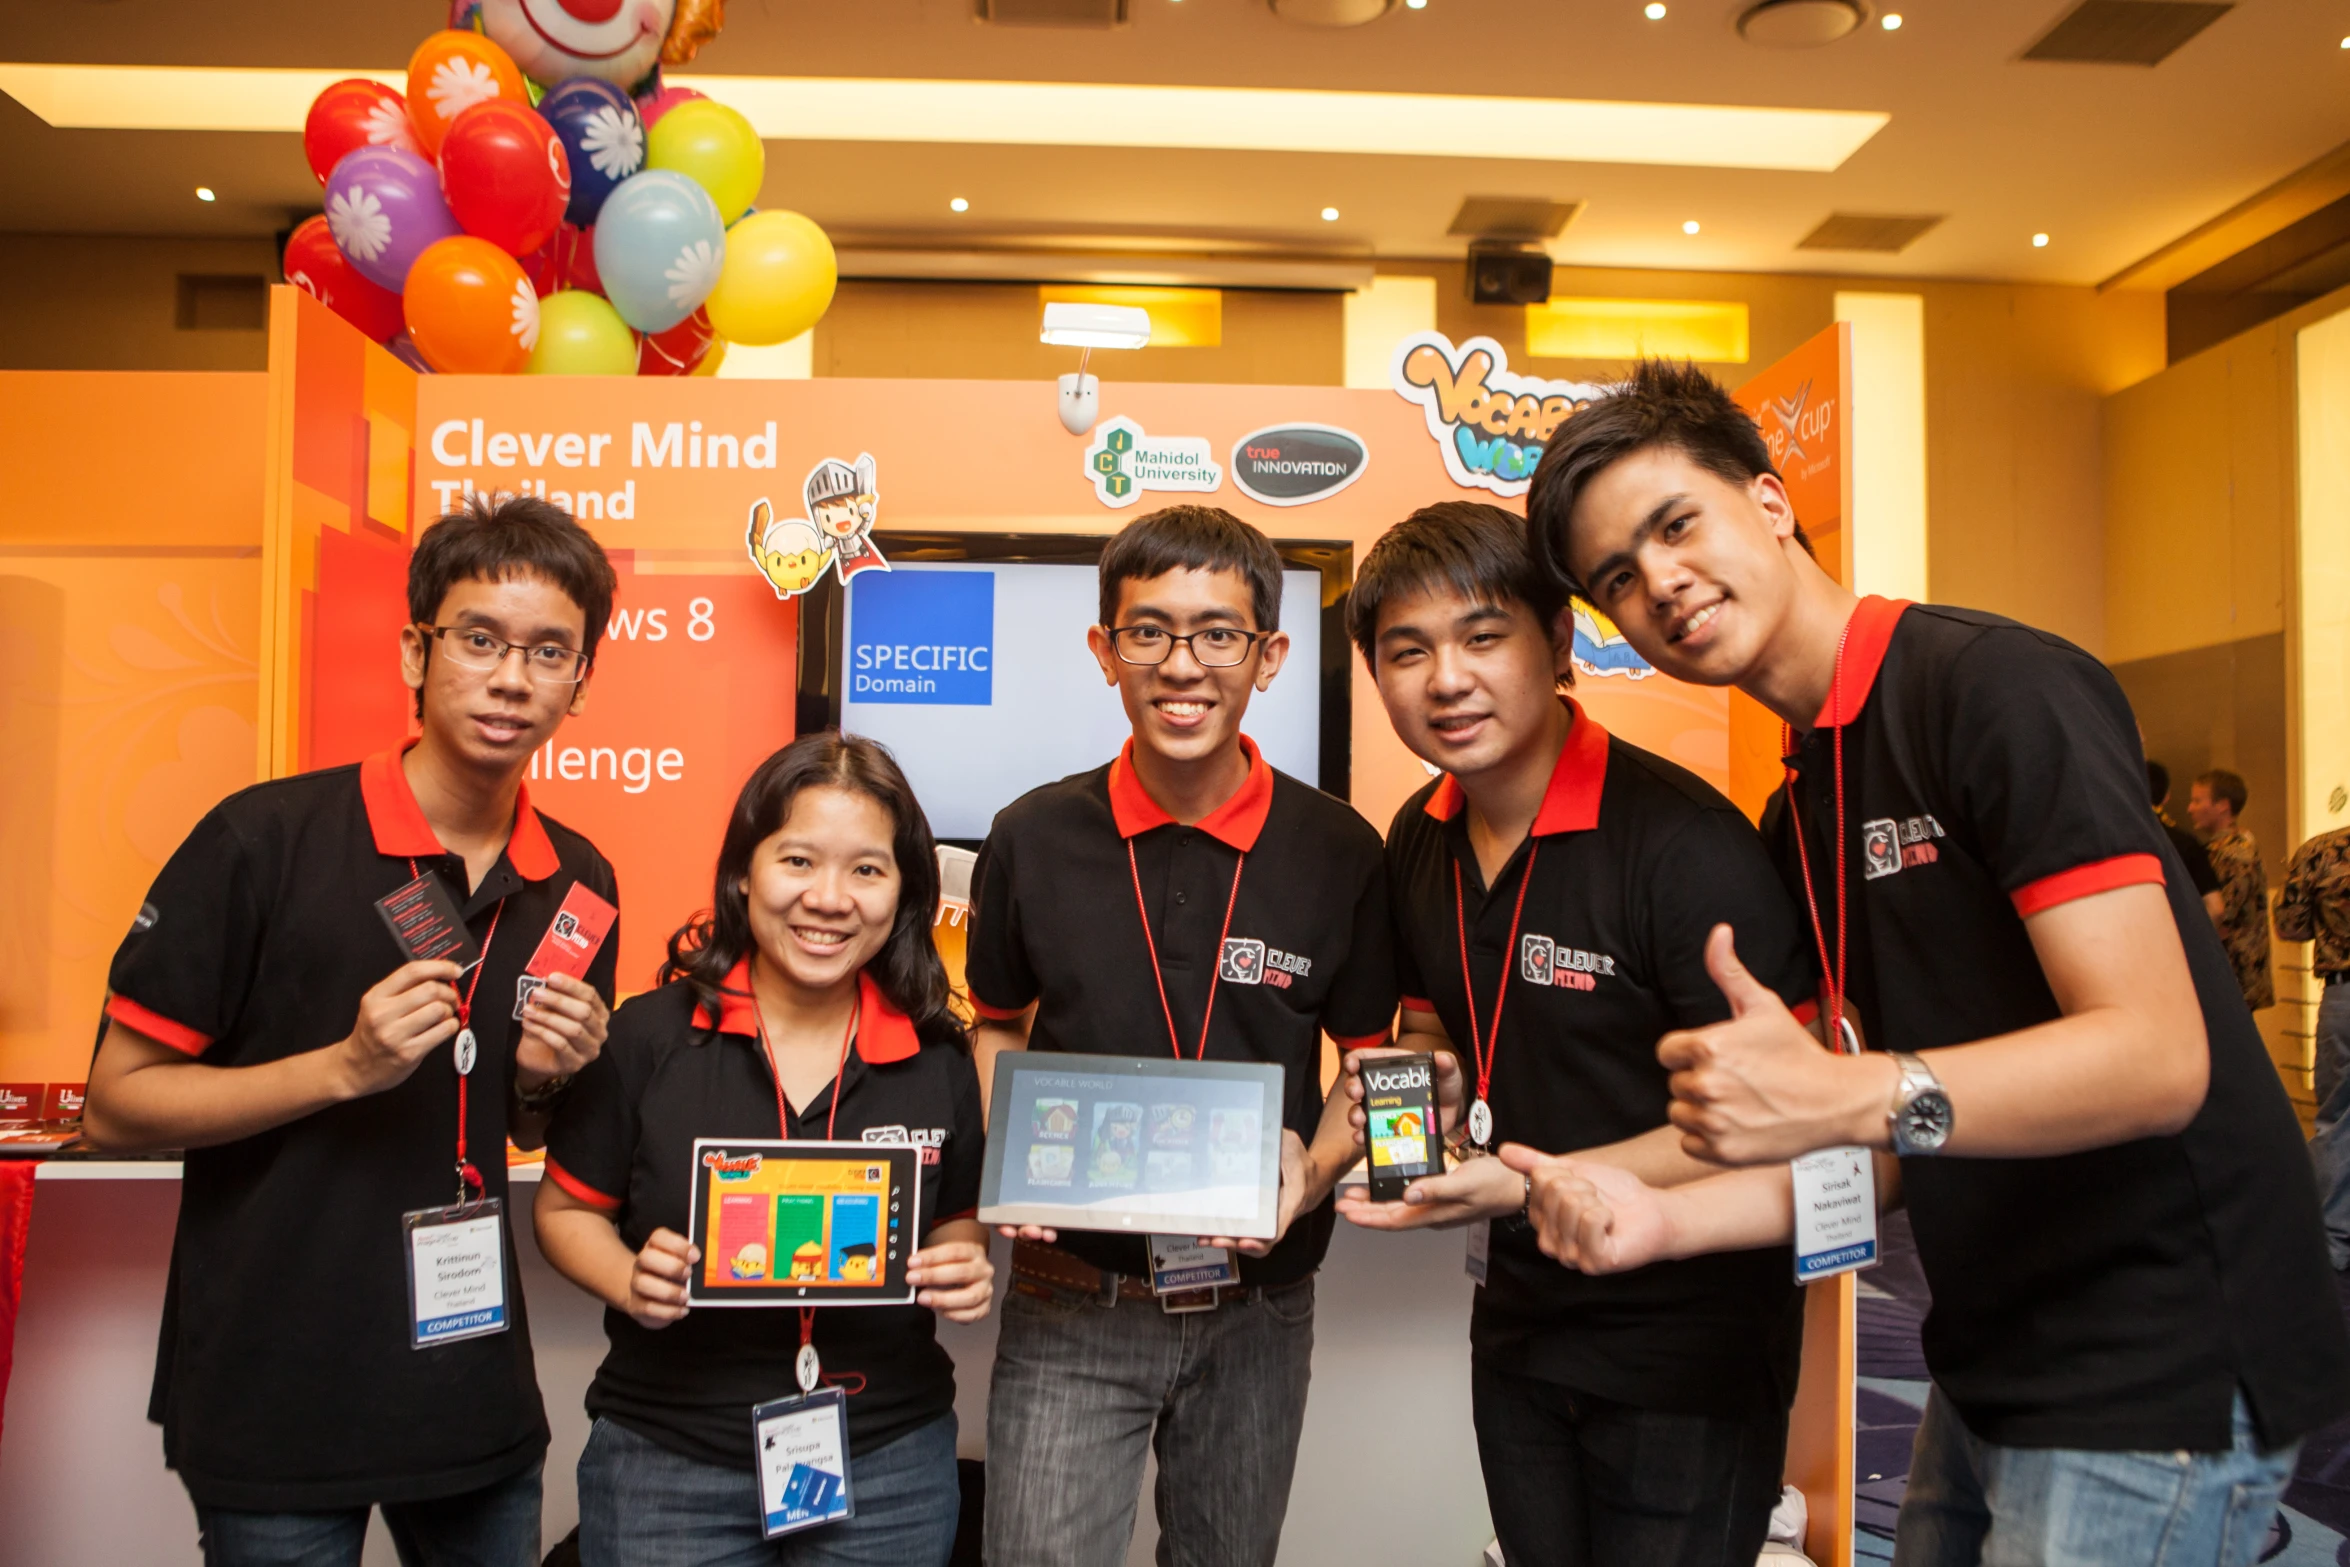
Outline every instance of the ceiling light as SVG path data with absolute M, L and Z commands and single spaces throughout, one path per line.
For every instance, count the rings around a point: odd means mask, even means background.
M 209 203 L 214 202 L 216 198 L 215 193 L 210 187 L 200 186 L 195 189 L 195 196 L 199 201 Z
M 1902 14 L 1895 12 L 1885 13 L 1881 20 L 1881 27 L 1886 31 L 1899 31 L 1903 22 Z
M 950 210 L 957 213 L 968 211 L 969 204 L 966 199 L 958 196 L 949 201 Z
M 2346 36 L 2341 40 L 2340 48 L 2346 50 L 2350 50 L 2350 36 Z
M 1338 208 L 1326 206 L 1321 211 L 1320 216 L 1324 222 L 1336 222 L 1340 215 Z
M 1047 303 L 1044 307 L 1040 341 L 1048 345 L 1114 349 L 1137 349 L 1148 345 L 1152 325 L 1147 308 L 1083 303 Z
M 1737 29 L 1744 40 L 1762 46 L 1794 48 L 1815 47 L 1842 39 L 1860 25 L 1866 15 L 1859 0 L 1756 0 L 1737 19 Z
M 1701 230 L 1701 224 L 1696 220 L 1687 220 L 1681 225 L 1683 234 L 1693 236 L 1698 234 Z
M 1886 112 L 1409 93 L 950 80 L 693 75 L 666 79 L 716 97 L 746 116 L 767 140 L 1158 148 L 1552 160 L 1563 145 L 1587 162 L 1833 172 L 1890 121 Z M 336 81 L 359 75 L 403 88 L 400 71 L 0 64 L 0 89 L 53 128 L 300 133 L 317 92 Z
M 2050 236 L 2044 232 L 2033 234 L 2031 241 L 2034 248 L 2045 248 L 2049 243 Z
M 1425 9 L 1429 0 L 1404 0 L 1405 8 L 1415 10 Z
M 1667 7 L 1659 0 L 1653 0 L 1644 7 L 1644 16 L 1651 21 L 1663 20 L 1667 14 Z

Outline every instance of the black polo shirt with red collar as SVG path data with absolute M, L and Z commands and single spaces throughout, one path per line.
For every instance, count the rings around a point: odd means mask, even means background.
M 199 1504 L 250 1510 L 313 1510 L 459 1494 L 537 1465 L 548 1442 L 508 1223 L 509 1331 L 420 1350 L 411 1347 L 402 1213 L 452 1202 L 459 1092 L 451 1046 L 439 1047 L 401 1084 L 224 1145 L 188 1151 L 149 1416 L 164 1426 L 165 1455 Z M 463 858 L 444 852 L 408 786 L 396 752 L 355 764 L 260 784 L 228 798 L 204 817 L 165 865 L 111 967 L 108 1015 L 211 1066 L 248 1067 L 332 1045 L 351 1034 L 362 995 L 405 961 L 374 903 L 427 868 L 442 876 L 486 956 L 476 970 L 471 1022 L 480 1048 L 467 1093 L 467 1146 L 492 1198 L 506 1197 L 507 1109 L 518 1025 L 512 1021 L 518 976 L 575 882 L 617 902 L 612 869 L 585 838 L 535 812 L 524 790 L 506 851 L 469 895 Z M 618 932 L 611 934 L 588 977 L 610 998 Z
M 1851 999 L 1871 1048 L 1925 1051 L 2033 1027 L 2061 1016 L 2026 930 L 2027 917 L 2074 899 L 2138 883 L 2163 886 L 2200 1002 L 2211 1061 L 2207 1097 L 2185 1132 L 2052 1158 L 1909 1157 L 1902 1186 L 1933 1297 L 1922 1346 L 1938 1386 L 1978 1438 L 2024 1447 L 2220 1450 L 2229 1446 L 2231 1399 L 2243 1388 L 2266 1447 L 2295 1440 L 2350 1408 L 2350 1358 L 2300 1131 L 2217 937 L 2144 796 L 2144 762 L 2133 715 L 2115 679 L 2096 659 L 2056 637 L 1986 613 L 1866 598 L 1852 617 L 1831 697 L 1793 757 L 1803 839 L 1827 943 L 1835 943 L 1835 739 L 1841 719 Z M 1805 870 L 1782 790 L 1764 824 L 1787 884 L 1803 898 Z
M 1406 1009 L 1433 1011 L 1457 1046 L 1472 1094 L 1476 1070 L 1464 961 L 1478 1026 L 1489 1039 L 1505 977 L 1489 1095 L 1497 1139 L 1560 1154 L 1621 1141 L 1667 1125 L 1670 1094 L 1656 1044 L 1666 1032 L 1725 1020 L 1729 1007 L 1704 967 L 1703 946 L 1714 924 L 1732 925 L 1741 959 L 1758 978 L 1808 1015 L 1817 981 L 1791 904 L 1754 829 L 1723 796 L 1688 771 L 1614 737 L 1570 699 L 1573 721 L 1530 832 L 1488 887 L 1469 839 L 1465 795 L 1450 775 L 1429 784 L 1400 809 L 1386 841 Z M 1801 1314 L 1786 1246 L 1661 1263 L 1618 1276 L 1587 1277 L 1542 1256 L 1530 1226 L 1502 1221 L 1492 1228 L 1487 1283 L 1477 1291 L 1471 1326 L 1473 1352 L 1494 1366 L 1645 1409 L 1735 1416 L 1786 1407 L 1795 1390 Z
M 579 1077 L 550 1128 L 546 1176 L 584 1203 L 610 1213 L 632 1252 L 660 1228 L 689 1234 L 695 1138 L 767 1139 L 779 1135 L 777 1082 L 761 1043 L 746 961 L 722 985 L 716 1027 L 688 982 L 677 981 L 627 1001 L 615 1016 L 606 1049 Z M 604 1313 L 609 1350 L 588 1391 L 586 1408 L 689 1458 L 746 1471 L 754 1469 L 751 1410 L 759 1402 L 795 1393 L 800 1318 L 796 1309 L 700 1309 L 661 1329 L 648 1330 L 617 1309 Z M 855 1040 L 842 1075 L 800 1110 L 785 1104 L 781 1135 L 793 1139 L 916 1143 L 923 1150 L 917 1236 L 975 1211 L 986 1139 L 970 1048 L 952 1033 L 928 1039 L 862 975 Z M 850 1389 L 847 1407 L 852 1454 L 867 1453 L 949 1413 L 955 1396 L 952 1360 L 936 1341 L 934 1312 L 920 1305 L 816 1310 L 812 1337 L 828 1378 Z
M 1383 1041 L 1398 1000 L 1379 836 L 1350 806 L 1272 768 L 1244 736 L 1249 775 L 1233 797 L 1194 825 L 1177 824 L 1150 796 L 1131 766 L 1132 740 L 1112 764 L 1031 791 L 998 813 L 975 866 L 966 981 L 981 1016 L 1007 1020 L 1036 1003 L 1030 1050 L 1151 1057 L 1199 1055 L 1203 1015 L 1209 1024 L 1205 1058 L 1275 1063 L 1285 1069 L 1283 1125 L 1310 1143 L 1322 1112 L 1321 1034 L 1348 1045 Z M 1243 1283 L 1275 1287 L 1303 1279 L 1319 1267 L 1335 1219 L 1327 1201 L 1297 1219 L 1268 1256 L 1240 1259 Z M 1130 1276 L 1148 1275 L 1144 1241 L 1137 1236 L 1063 1230 L 1058 1245 L 1098 1268 Z

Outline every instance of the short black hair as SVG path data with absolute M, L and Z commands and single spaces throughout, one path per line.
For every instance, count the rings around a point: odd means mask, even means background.
M 1529 549 L 1528 523 L 1498 505 L 1451 499 L 1423 507 L 1382 534 L 1365 557 L 1350 590 L 1346 612 L 1348 632 L 1369 666 L 1376 667 L 1375 649 L 1380 611 L 1385 604 L 1446 587 L 1479 603 L 1523 603 L 1546 633 L 1570 597 L 1562 585 L 1537 565 Z
M 2146 763 L 2146 771 L 2151 804 L 2159 808 L 2170 795 L 2171 779 L 2166 765 L 2156 760 L 2149 759 Z
M 2248 799 L 2248 791 L 2243 777 L 2227 769 L 2214 769 L 2198 776 L 2193 782 L 2204 787 L 2208 797 L 2226 801 L 2233 813 L 2241 814 Z
M 1587 593 L 1569 566 L 1571 517 L 1583 491 L 1610 466 L 1642 450 L 1669 446 L 1729 484 L 1744 485 L 1763 473 L 1780 477 L 1755 418 L 1693 363 L 1644 358 L 1636 362 L 1629 377 L 1567 418 L 1545 449 L 1528 489 L 1527 510 L 1535 559 L 1569 594 Z M 1798 520 L 1795 537 L 1808 553 L 1812 547 Z
M 448 592 L 456 583 L 473 580 L 501 581 L 524 575 L 541 577 L 564 592 L 584 613 L 585 652 L 592 657 L 609 622 L 617 577 L 601 545 L 563 509 L 535 496 L 469 493 L 461 506 L 438 519 L 420 536 L 409 562 L 407 597 L 411 623 L 431 624 Z
M 1140 517 L 1116 534 L 1103 549 L 1098 564 L 1100 624 L 1114 628 L 1121 585 L 1130 580 L 1148 580 L 1176 570 L 1229 571 L 1238 574 L 1250 589 L 1256 631 L 1277 631 L 1282 593 L 1282 559 L 1264 533 L 1218 507 L 1179 504 Z

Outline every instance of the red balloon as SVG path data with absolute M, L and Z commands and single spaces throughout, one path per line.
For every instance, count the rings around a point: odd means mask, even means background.
M 639 341 L 638 374 L 642 376 L 686 376 L 710 353 L 716 334 L 705 309 L 697 309 L 693 315 L 664 332 L 642 334 Z
M 541 296 L 568 289 L 602 294 L 601 282 L 595 266 L 592 228 L 564 223 L 547 243 L 520 259 L 526 273 Z
M 305 290 L 372 340 L 383 343 L 404 329 L 402 297 L 358 274 L 334 242 L 326 217 L 316 214 L 299 225 L 290 238 L 282 261 L 286 281 Z
M 532 111 L 506 99 L 490 99 L 472 105 L 455 118 L 443 139 L 439 155 L 442 187 L 452 214 L 468 233 L 487 239 L 518 259 L 546 244 L 561 222 L 569 200 L 570 180 L 567 156 L 551 125 Z
M 336 164 L 345 154 L 364 146 L 391 146 L 422 155 L 401 93 L 366 78 L 350 78 L 329 85 L 315 99 L 306 118 L 303 136 L 305 157 L 322 187 Z

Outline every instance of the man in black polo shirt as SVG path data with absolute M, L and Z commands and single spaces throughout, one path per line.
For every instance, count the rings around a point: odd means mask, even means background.
M 1718 1173 L 1682 1151 L 1654 1041 L 1667 1030 L 1721 1021 L 1729 1012 L 1701 962 L 1706 931 L 1725 920 L 1740 929 L 1750 961 L 1789 1005 L 1810 1012 L 1816 981 L 1792 907 L 1754 830 L 1719 793 L 1681 768 L 1612 736 L 1558 688 L 1572 682 L 1572 626 L 1565 595 L 1534 568 L 1521 519 L 1492 505 L 1453 501 L 1425 508 L 1392 529 L 1369 552 L 1350 594 L 1349 622 L 1400 739 L 1444 775 L 1404 803 L 1386 837 L 1404 1008 L 1400 1045 L 1438 1055 L 1448 1123 L 1470 1102 L 1464 1157 L 1451 1172 L 1416 1181 L 1401 1202 L 1373 1204 L 1351 1188 L 1340 1213 L 1374 1229 L 1472 1224 L 1472 1395 L 1489 1505 L 1504 1557 L 1516 1567 L 1635 1563 L 1650 1567 L 1752 1567 L 1778 1499 L 1802 1323 L 1790 1249 L 1783 1245 L 1650 1266 L 1618 1278 L 1587 1278 L 1542 1256 L 1524 1219 L 1525 1177 L 1483 1153 L 1505 1141 L 1606 1162 L 1667 1187 Z
M 195 1504 L 208 1565 L 358 1563 L 370 1506 L 380 1506 L 404 1561 L 536 1564 L 545 1426 L 505 1214 L 507 1136 L 535 1143 L 554 1097 L 603 1041 L 618 938 L 610 931 L 585 981 L 557 974 L 522 1005 L 521 973 L 575 885 L 615 901 L 612 869 L 585 839 L 532 810 L 523 781 L 532 754 L 585 699 L 590 657 L 610 612 L 614 576 L 601 548 L 566 515 L 541 500 L 482 498 L 425 532 L 411 557 L 401 670 L 417 695 L 422 737 L 361 763 L 259 784 L 214 807 L 167 862 L 111 967 L 108 1028 L 91 1071 L 85 1130 L 109 1150 L 188 1150 L 150 1413 Z M 483 960 L 407 961 L 376 902 L 428 871 L 441 880 Z M 445 1317 L 420 1307 L 411 1265 L 446 1279 L 482 1278 Z
M 1272 1062 L 1286 1071 L 1280 1237 L 1241 1246 L 1236 1284 L 1155 1298 L 1146 1242 L 1130 1236 L 1027 1231 L 1015 1247 L 990 1398 L 985 1552 L 992 1567 L 1114 1567 L 1125 1560 L 1147 1453 L 1157 1451 L 1160 1561 L 1192 1567 L 1270 1564 L 1276 1553 L 1304 1410 L 1312 1346 L 1313 1280 L 1334 1222 L 1328 1193 L 1355 1155 L 1342 1101 L 1327 1118 L 1319 1071 L 1323 1031 L 1350 1045 L 1384 1040 L 1397 1000 L 1379 837 L 1346 805 L 1271 769 L 1239 728 L 1251 692 L 1271 685 L 1288 646 L 1278 627 L 1282 563 L 1265 536 L 1220 510 L 1186 505 L 1140 518 L 1109 543 L 1100 561 L 1101 623 L 1088 633 L 1093 653 L 1133 722 L 1133 738 L 1112 764 L 1030 792 L 998 815 L 976 867 L 967 969 L 984 1087 L 999 1051 L 1018 1049 Z
M 1561 584 L 1586 590 L 1644 658 L 1679 679 L 1743 688 L 1790 725 L 1793 779 L 1766 821 L 1783 874 L 1818 923 L 1832 1000 L 1841 992 L 1873 1048 L 1856 1058 L 1824 1053 L 1739 963 L 1728 928 L 1713 932 L 1707 955 L 1735 1016 L 1660 1042 L 1690 1149 L 1750 1169 L 1660 1193 L 1621 1173 L 1515 1150 L 1506 1156 L 1532 1173 L 1545 1250 L 1593 1272 L 1787 1237 L 1785 1159 L 1851 1143 L 1893 1151 L 1934 1303 L 1922 1339 L 1935 1387 L 1921 1423 L 1895 1550 L 1908 1567 L 1977 1562 L 2243 1563 L 2255 1559 L 2301 1438 L 2350 1406 L 2350 1358 L 2295 1121 L 2200 902 L 2169 871 L 2129 707 L 2109 673 L 2077 647 L 1994 615 L 1853 596 L 1811 560 L 1757 428 L 1695 369 L 1646 363 L 1624 387 L 1577 414 L 1547 451 L 1528 499 L 1537 553 Z

